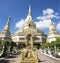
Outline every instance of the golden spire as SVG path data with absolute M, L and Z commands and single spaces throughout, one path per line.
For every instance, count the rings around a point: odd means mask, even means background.
M 31 6 L 29 4 L 29 8 L 28 15 L 32 16 L 31 15 Z
M 8 41 L 11 40 L 11 33 L 10 33 L 10 20 L 11 20 L 11 17 L 9 15 L 7 24 L 5 26 L 2 32 L 1 32 L 2 40 L 6 40 Z M 2 36 L 2 34 L 4 35 Z M 3 37 L 3 36 L 5 36 Z
M 8 21 L 6 25 L 5 26 L 4 30 L 9 30 L 10 28 L 10 23 L 11 17 L 9 15 L 8 20 Z
M 11 16 L 10 17 L 9 15 L 7 24 L 10 24 Z
M 29 4 L 29 7 L 28 14 L 26 18 L 26 22 L 31 21 L 33 21 L 31 11 L 31 6 Z
M 31 13 L 31 6 L 29 4 L 29 13 Z

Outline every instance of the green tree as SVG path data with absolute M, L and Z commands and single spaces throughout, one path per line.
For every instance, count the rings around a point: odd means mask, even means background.
M 56 46 L 60 46 L 60 38 L 56 38 L 55 44 Z
M 60 51 L 60 38 L 56 38 L 55 44 L 56 46 L 56 51 Z
M 12 52 L 14 47 L 16 47 L 16 43 L 12 41 L 10 41 L 10 52 Z
M 42 49 L 44 49 L 50 47 L 50 43 L 47 42 L 42 45 Z
M 53 47 L 55 45 L 55 41 L 53 41 L 50 43 L 50 47 Z
M 0 47 L 1 45 L 1 39 L 0 41 Z
M 0 41 L 0 49 L 1 47 L 1 39 Z
M 6 56 L 6 52 L 8 49 L 7 45 L 8 47 L 7 41 L 2 41 L 2 46 L 3 50 L 2 48 L 3 53 L 2 56 Z M 4 47 L 4 48 L 3 49 L 3 47 Z

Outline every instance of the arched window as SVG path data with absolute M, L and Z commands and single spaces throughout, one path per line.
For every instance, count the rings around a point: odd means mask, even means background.
M 32 24 L 29 24 L 29 28 L 31 25 Z

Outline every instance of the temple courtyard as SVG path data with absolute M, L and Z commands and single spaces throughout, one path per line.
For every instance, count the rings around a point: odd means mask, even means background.
M 6 58 L 0 58 L 0 63 L 20 63 L 20 52 L 16 54 L 15 54 L 10 57 Z M 58 60 L 53 59 L 44 55 L 43 53 L 39 53 L 39 57 L 40 61 L 39 63 L 60 63 L 60 61 Z

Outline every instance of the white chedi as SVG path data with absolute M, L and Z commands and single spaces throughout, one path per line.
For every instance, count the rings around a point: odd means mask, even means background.
M 56 30 L 56 29 L 53 22 L 50 20 L 49 32 L 48 36 L 47 37 L 47 42 L 51 42 L 56 40 L 57 37 L 60 37 L 60 36 Z

